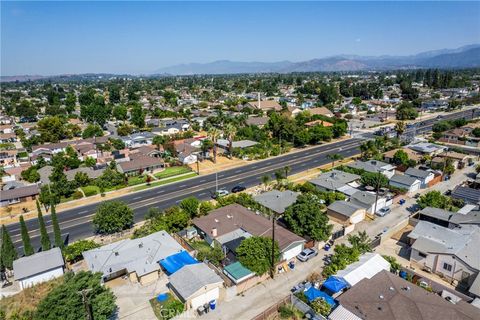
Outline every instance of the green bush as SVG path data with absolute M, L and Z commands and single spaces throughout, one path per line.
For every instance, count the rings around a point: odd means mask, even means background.
M 100 247 L 100 245 L 95 242 L 91 240 L 80 240 L 68 245 L 68 246 L 64 248 L 63 253 L 66 261 L 69 262 L 75 262 L 81 260 L 82 256 L 82 252 Z
M 72 194 L 72 198 L 76 200 L 77 199 L 83 198 L 83 195 L 81 191 L 78 190 L 76 191 Z
M 83 187 L 82 189 L 85 194 L 86 197 L 92 196 L 98 194 L 99 190 L 100 189 L 96 186 L 85 186 L 87 187 Z

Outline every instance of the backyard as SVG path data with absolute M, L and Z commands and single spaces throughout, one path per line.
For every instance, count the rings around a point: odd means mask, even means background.
M 159 320 L 167 320 L 172 318 L 180 314 L 184 311 L 184 305 L 179 300 L 174 297 L 169 293 L 165 293 L 167 294 L 162 294 L 150 300 L 150 303 L 154 312 L 156 316 Z

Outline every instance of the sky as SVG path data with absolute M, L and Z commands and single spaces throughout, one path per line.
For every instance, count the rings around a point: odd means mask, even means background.
M 48 75 L 82 73 L 115 73 L 148 74 L 160 68 L 177 64 L 196 62 L 204 63 L 219 60 L 272 62 L 281 60 L 300 61 L 340 54 L 377 55 L 407 55 L 435 49 L 451 48 L 480 43 L 480 2 L 259 2 L 72 2 L 11 2 L 1 0 L 1 75 Z

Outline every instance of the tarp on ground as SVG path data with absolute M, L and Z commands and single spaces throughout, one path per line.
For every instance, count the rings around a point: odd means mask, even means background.
M 160 265 L 166 270 L 169 275 L 174 273 L 182 268 L 183 266 L 193 264 L 199 263 L 197 260 L 192 257 L 185 251 L 180 252 L 172 255 L 160 261 Z
M 307 298 L 309 302 L 311 302 L 315 300 L 320 298 L 324 300 L 331 306 L 335 306 L 335 302 L 333 298 L 324 292 L 314 287 L 310 287 L 307 291 L 304 292 L 304 294 Z
M 347 287 L 348 287 L 348 283 L 342 278 L 340 278 L 335 276 L 331 276 L 323 283 L 323 287 L 327 289 L 332 293 L 336 293 L 342 290 Z

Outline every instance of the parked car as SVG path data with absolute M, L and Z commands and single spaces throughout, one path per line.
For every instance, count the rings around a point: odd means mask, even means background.
M 385 207 L 381 209 L 376 212 L 377 215 L 381 217 L 382 217 L 390 213 L 391 211 L 391 209 L 387 207 Z
M 310 258 L 318 255 L 318 251 L 316 249 L 312 248 L 306 248 L 308 249 L 304 249 L 301 253 L 297 255 L 297 259 L 304 262 L 308 261 Z
M 247 189 L 246 188 L 246 187 L 242 185 L 238 185 L 234 187 L 231 190 L 232 193 L 236 193 L 241 192 Z
M 416 193 L 414 196 L 415 199 L 417 199 L 422 195 L 420 193 Z
M 452 190 L 451 189 L 447 190 L 444 194 L 446 196 L 450 196 L 452 194 Z
M 228 195 L 230 193 L 225 189 L 220 189 L 216 191 L 212 196 L 213 199 L 215 199 L 223 197 Z

